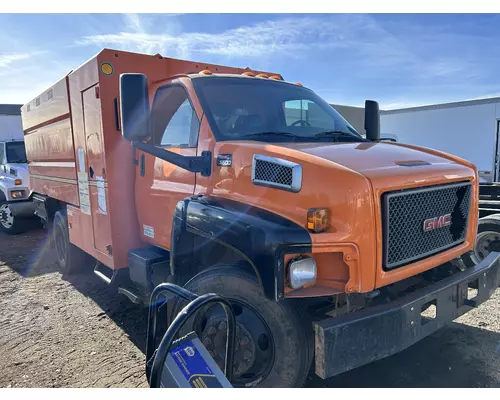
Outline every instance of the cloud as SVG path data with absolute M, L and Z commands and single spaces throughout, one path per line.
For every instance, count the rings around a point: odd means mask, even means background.
M 300 56 L 299 52 L 318 49 L 345 47 L 342 37 L 343 28 L 330 22 L 330 18 L 303 17 L 293 18 L 286 18 L 264 21 L 256 24 L 243 26 L 216 33 L 188 32 L 178 34 L 150 33 L 144 27 L 140 17 L 136 15 L 125 16 L 127 30 L 115 33 L 86 36 L 77 41 L 79 45 L 117 46 L 126 50 L 134 49 L 139 51 L 168 53 L 177 55 L 206 54 L 224 56 L 259 57 L 271 54 L 286 54 L 290 56 Z
M 13 53 L 9 54 L 0 54 L 0 68 L 7 67 L 14 62 L 30 58 L 35 54 L 33 53 Z
M 112 47 L 129 51 L 137 51 L 152 54 L 159 53 L 173 57 L 188 58 L 196 56 L 256 59 L 270 58 L 277 61 L 292 59 L 306 59 L 315 56 L 320 58 L 329 57 L 333 62 L 334 66 L 349 63 L 357 67 L 350 70 L 351 77 L 372 77 L 391 70 L 391 75 L 408 79 L 427 80 L 436 78 L 447 79 L 466 74 L 468 80 L 480 76 L 481 68 L 477 66 L 477 59 L 459 54 L 447 54 L 442 50 L 459 38 L 425 26 L 403 22 L 382 23 L 373 16 L 358 14 L 328 14 L 324 15 L 281 17 L 212 33 L 199 32 L 151 33 L 158 25 L 139 15 L 125 15 L 125 29 L 117 32 L 85 36 L 76 41 L 78 45 L 92 45 L 100 47 Z

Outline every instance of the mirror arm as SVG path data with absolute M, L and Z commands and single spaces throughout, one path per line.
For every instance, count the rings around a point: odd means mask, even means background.
M 152 155 L 170 163 L 171 163 L 191 172 L 199 172 L 203 176 L 211 176 L 212 157 L 212 153 L 208 151 L 203 151 L 200 156 L 184 156 L 158 147 L 153 145 L 137 141 L 132 142 L 133 147 L 141 150 Z

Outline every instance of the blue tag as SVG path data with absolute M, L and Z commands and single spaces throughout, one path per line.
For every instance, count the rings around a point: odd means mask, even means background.
M 218 380 L 200 353 L 191 340 L 188 340 L 170 351 L 170 354 L 181 371 L 192 387 L 197 388 L 222 387 Z

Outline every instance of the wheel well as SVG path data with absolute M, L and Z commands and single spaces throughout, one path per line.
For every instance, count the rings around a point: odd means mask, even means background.
M 230 246 L 212 239 L 208 239 L 194 234 L 192 237 L 194 251 L 191 251 L 189 257 L 189 263 L 183 262 L 182 274 L 177 270 L 175 280 L 180 284 L 184 284 L 195 275 L 216 265 L 225 264 L 233 264 L 235 267 L 243 269 L 254 275 L 263 289 L 262 281 L 255 265 L 242 253 Z

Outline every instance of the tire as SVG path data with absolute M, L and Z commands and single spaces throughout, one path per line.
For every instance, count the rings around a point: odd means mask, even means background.
M 11 211 L 7 202 L 5 201 L 0 201 L 0 229 L 5 233 L 10 235 L 14 235 L 22 233 L 27 230 L 29 225 L 26 219 L 19 218 L 14 216 Z
M 487 257 L 490 252 L 495 251 L 500 251 L 500 214 L 494 214 L 479 219 L 478 224 L 478 228 L 475 246 L 472 252 L 465 254 L 462 258 L 467 266 L 473 266 L 477 264 Z
M 54 214 L 53 225 L 51 235 L 51 239 L 55 252 L 57 262 L 63 275 L 71 275 L 80 272 L 85 266 L 92 265 L 92 257 L 70 242 L 66 210 L 59 210 Z
M 241 263 L 213 267 L 200 273 L 187 282 L 185 288 L 197 294 L 216 293 L 228 298 L 232 302 L 238 326 L 237 332 L 235 360 L 232 385 L 236 387 L 301 387 L 307 378 L 312 362 L 314 350 L 314 341 L 312 323 L 298 309 L 296 302 L 286 301 L 276 302 L 265 297 L 254 275 L 242 268 Z M 195 331 L 222 369 L 224 365 L 225 347 L 225 323 L 219 331 L 221 321 L 225 321 L 225 315 L 220 306 L 214 306 L 208 310 L 203 310 L 189 320 L 186 327 L 181 334 Z M 186 302 L 177 301 L 173 306 L 172 316 L 176 316 Z M 217 333 L 210 337 L 214 330 L 217 329 Z

